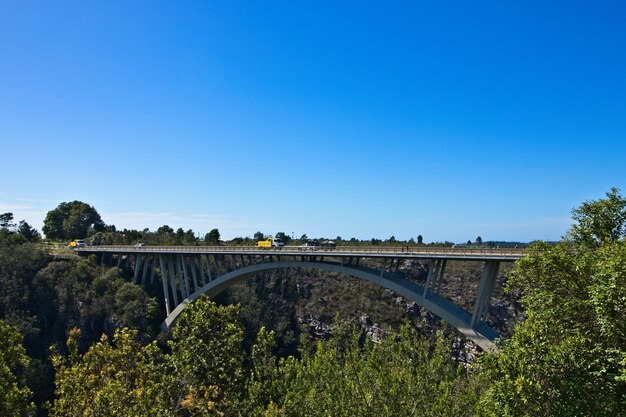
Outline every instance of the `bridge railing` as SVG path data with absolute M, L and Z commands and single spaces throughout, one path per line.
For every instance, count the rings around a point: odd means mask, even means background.
M 420 247 L 410 246 L 395 246 L 391 247 L 367 246 L 307 247 L 295 246 L 273 247 L 239 246 L 155 246 L 148 245 L 141 246 L 103 245 L 99 246 L 90 246 L 79 248 L 78 251 L 94 252 L 184 252 L 223 253 L 281 253 L 290 254 L 333 253 L 345 255 L 353 254 L 357 256 L 360 254 L 367 255 L 377 254 L 386 255 L 429 255 L 452 256 L 500 256 L 523 257 L 525 253 L 524 248 L 490 248 L 486 247 L 476 248 L 431 247 L 425 246 Z

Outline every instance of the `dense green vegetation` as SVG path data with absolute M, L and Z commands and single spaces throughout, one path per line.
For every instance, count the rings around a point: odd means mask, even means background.
M 0 217 L 0 415 L 105 416 L 189 416 L 193 415 L 252 416 L 626 416 L 626 200 L 613 188 L 603 199 L 586 202 L 573 211 L 574 225 L 561 243 L 533 243 L 527 257 L 516 263 L 507 286 L 520 295 L 525 317 L 496 352 L 485 353 L 471 365 L 461 364 L 452 356 L 453 342 L 444 330 L 432 338 L 425 337 L 401 320 L 401 310 L 365 308 L 359 294 L 375 290 L 334 281 L 334 276 L 308 278 L 332 282 L 333 292 L 304 283 L 299 287 L 286 277 L 257 278 L 220 296 L 223 303 L 251 298 L 250 304 L 220 306 L 204 298 L 187 307 L 170 334 L 160 336 L 157 326 L 163 317 L 158 286 L 145 288 L 130 283 L 125 270 L 95 265 L 94 259 L 56 259 L 37 243 L 40 237 L 28 224 L 15 225 L 9 212 Z M 336 311 L 344 317 L 367 309 L 378 320 L 394 324 L 376 342 L 358 326 L 328 319 L 332 337 L 312 339 L 298 329 L 296 318 L 308 312 L 319 316 L 318 305 L 336 297 L 349 301 Z M 85 236 L 73 230 L 71 237 L 133 241 L 153 236 L 155 244 L 198 242 L 193 233 L 177 232 L 165 226 L 154 233 L 146 231 L 138 237 L 90 219 L 85 219 Z M 83 209 L 63 215 L 77 220 L 91 206 L 72 205 Z M 208 242 L 219 244 L 217 228 L 205 237 Z M 298 306 L 285 301 L 301 296 L 305 302 Z

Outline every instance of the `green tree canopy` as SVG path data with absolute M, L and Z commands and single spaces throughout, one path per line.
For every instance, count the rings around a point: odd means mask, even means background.
M 283 232 L 277 232 L 275 236 L 275 238 L 282 239 L 282 241 L 285 243 L 283 244 L 287 244 L 291 241 L 291 237 Z
M 80 238 L 84 238 L 92 231 L 104 231 L 105 225 L 98 212 L 91 206 L 80 201 L 74 201 L 60 203 L 58 207 L 48 212 L 46 216 L 42 230 L 48 239 L 63 239 L 67 240 Z
M 8 229 L 14 226 L 12 222 L 14 217 L 13 213 L 9 212 L 1 214 L 0 215 L 0 228 L 4 229 Z
M 20 372 L 28 363 L 28 358 L 22 345 L 22 337 L 16 328 L 10 326 L 6 326 L 0 319 L 0 415 L 8 417 L 29 416 L 34 415 L 35 406 L 30 401 L 31 393 L 29 389 L 24 386 L 24 382 L 20 376 Z
M 626 235 L 626 200 L 621 195 L 619 189 L 613 187 L 606 195 L 606 199 L 593 200 L 585 202 L 579 207 L 572 211 L 572 216 L 576 223 L 572 227 L 568 235 L 577 242 L 582 243 L 595 245 L 618 241 Z
M 220 233 L 218 229 L 212 229 L 210 232 L 205 235 L 205 242 L 213 244 L 219 243 L 220 239 Z
M 604 200 L 587 202 L 573 211 L 575 223 L 571 232 L 572 240 L 566 240 L 554 246 L 539 242 L 529 248 L 527 257 L 516 262 L 509 285 L 522 292 L 526 318 L 498 353 L 485 356 L 482 364 L 485 378 L 492 384 L 482 402 L 482 414 L 491 416 L 625 416 L 626 410 L 626 243 L 618 240 L 622 226 L 623 199 L 613 189 Z

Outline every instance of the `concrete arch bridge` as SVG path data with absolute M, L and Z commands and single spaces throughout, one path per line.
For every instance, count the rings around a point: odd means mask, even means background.
M 173 324 L 185 307 L 203 294 L 213 297 L 231 285 L 265 271 L 310 268 L 345 274 L 377 284 L 415 302 L 441 318 L 484 349 L 493 349 L 495 340 L 501 335 L 485 323 L 500 263 L 513 262 L 524 256 L 523 250 L 518 249 L 399 247 L 366 247 L 306 248 L 297 247 L 263 248 L 248 246 L 225 247 L 221 246 L 90 246 L 77 248 L 76 252 L 82 256 L 96 254 L 102 263 L 131 267 L 133 271 L 133 282 L 143 284 L 154 283 L 156 278 L 161 280 L 167 317 L 161 326 L 164 331 Z M 441 296 L 440 291 L 446 265 L 449 260 L 456 260 L 483 263 L 482 273 L 472 313 L 465 310 Z M 401 262 L 408 259 L 427 261 L 431 264 L 425 285 L 421 286 L 407 280 L 397 273 Z M 377 259 L 382 261 L 382 268 L 376 269 L 363 265 L 363 259 Z

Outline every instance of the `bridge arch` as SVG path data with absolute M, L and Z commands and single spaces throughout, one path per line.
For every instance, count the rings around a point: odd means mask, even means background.
M 392 274 L 372 269 L 354 265 L 344 265 L 330 262 L 318 261 L 295 261 L 276 261 L 244 266 L 214 279 L 191 294 L 175 307 L 161 325 L 161 329 L 165 330 L 172 326 L 187 304 L 192 303 L 205 293 L 210 299 L 233 284 L 249 278 L 259 273 L 271 270 L 300 268 L 305 269 L 318 269 L 352 276 L 379 285 L 415 302 L 441 318 L 485 350 L 495 349 L 494 340 L 500 337 L 499 333 L 483 322 L 472 326 L 472 316 L 456 304 L 434 293 L 426 293 L 423 287 Z

